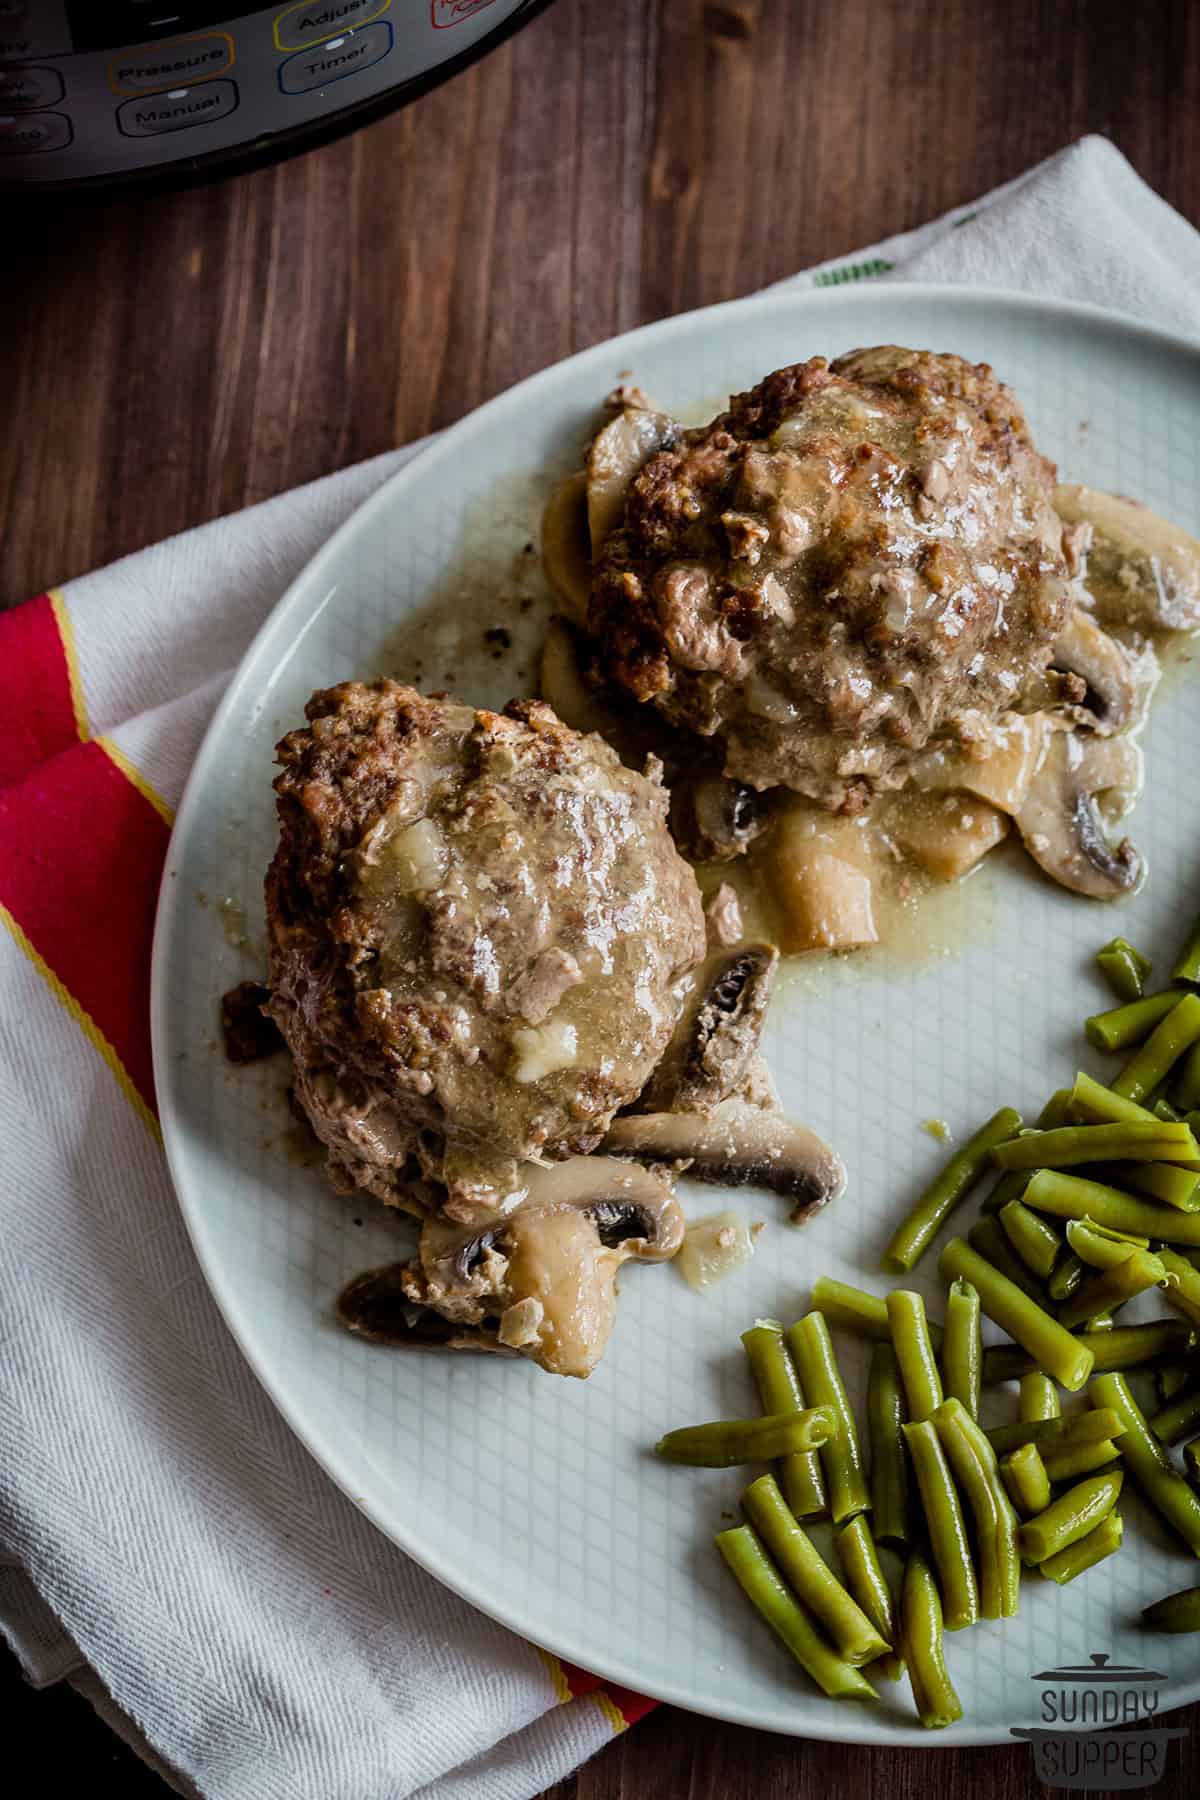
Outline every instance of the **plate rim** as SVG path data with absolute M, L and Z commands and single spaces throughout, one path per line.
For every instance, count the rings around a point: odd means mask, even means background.
M 994 286 L 884 280 L 852 286 L 804 287 L 782 284 L 759 293 L 649 321 L 540 368 L 473 409 L 423 443 L 337 526 L 296 574 L 259 625 L 230 678 L 193 760 L 178 805 L 164 863 L 153 929 L 150 982 L 152 1064 L 164 1153 L 176 1201 L 206 1286 L 240 1354 L 286 1424 L 323 1472 L 386 1539 L 461 1599 L 532 1645 L 634 1692 L 647 1693 L 643 1673 L 554 1631 L 546 1640 L 536 1622 L 524 1615 L 518 1598 L 507 1604 L 484 1595 L 470 1577 L 427 1548 L 352 1490 L 355 1486 L 315 1428 L 277 1382 L 267 1359 L 255 1355 L 241 1328 L 237 1300 L 225 1289 L 221 1260 L 209 1254 L 202 1206 L 196 1204 L 182 1171 L 184 1129 L 172 1106 L 168 949 L 183 896 L 173 875 L 209 784 L 209 771 L 231 715 L 242 710 L 251 675 L 271 639 L 293 621 L 302 636 L 335 595 L 335 581 L 315 604 L 307 596 L 357 533 L 396 502 L 413 470 L 453 456 L 461 440 L 480 428 L 480 422 L 539 401 L 541 390 L 592 362 L 600 363 L 651 336 L 670 337 L 705 321 L 729 321 L 765 312 L 841 309 L 849 324 L 861 305 L 878 303 L 885 288 L 898 307 L 950 303 L 979 311 L 997 307 L 1124 332 L 1140 341 L 1200 359 L 1200 337 L 1139 319 L 1118 309 Z M 687 1690 L 663 1679 L 645 1697 L 715 1720 L 823 1742 L 937 1750 L 1013 1743 L 1011 1735 L 994 1726 L 972 1727 L 968 1721 L 933 1738 L 918 1726 L 894 1725 L 863 1710 L 831 1706 L 828 1724 L 801 1720 L 794 1726 L 744 1705 L 697 1705 Z M 1172 1692 L 1168 1711 L 1200 1701 L 1200 1675 Z M 267 703 L 261 684 L 255 714 Z

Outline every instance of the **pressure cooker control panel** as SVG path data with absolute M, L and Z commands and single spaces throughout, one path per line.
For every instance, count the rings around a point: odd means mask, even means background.
M 227 0 L 0 0 L 0 182 L 61 182 L 131 172 L 256 143 L 402 86 L 469 50 L 525 4 L 525 0 L 299 0 L 229 17 Z

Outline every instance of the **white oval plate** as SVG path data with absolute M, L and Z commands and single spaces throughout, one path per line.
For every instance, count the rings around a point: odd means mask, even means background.
M 464 1597 L 534 1641 L 627 1686 L 704 1713 L 777 1731 L 854 1741 L 928 1744 L 901 1683 L 868 1710 L 825 1702 L 797 1672 L 727 1578 L 710 1539 L 733 1512 L 742 1477 L 658 1466 L 647 1450 L 666 1427 L 753 1409 L 738 1336 L 758 1315 L 798 1316 L 818 1271 L 884 1291 L 877 1256 L 893 1222 L 944 1154 L 920 1122 L 944 1116 L 960 1137 L 1005 1101 L 1032 1113 L 1087 1053 L 1078 1022 L 1105 1002 L 1091 953 L 1119 928 L 1164 964 L 1200 899 L 1200 715 L 1187 669 L 1169 679 L 1147 735 L 1149 782 L 1133 826 L 1152 868 L 1144 893 L 1117 911 L 1069 896 L 1039 879 L 1018 852 L 1000 854 L 958 891 L 930 904 L 908 946 L 793 972 L 777 998 L 764 1043 L 787 1107 L 838 1145 L 851 1171 L 847 1195 L 803 1232 L 790 1231 L 771 1196 L 684 1188 L 693 1215 L 727 1204 L 771 1223 L 750 1266 L 699 1297 L 668 1267 L 629 1270 L 608 1356 L 586 1385 L 551 1378 L 523 1361 L 391 1352 L 349 1338 L 331 1323 L 331 1301 L 350 1275 L 401 1253 L 405 1229 L 369 1199 L 339 1199 L 316 1169 L 289 1160 L 282 1063 L 232 1070 L 214 1045 L 218 995 L 262 968 L 261 878 L 273 846 L 272 748 L 314 689 L 353 676 L 410 675 L 415 644 L 426 680 L 490 706 L 532 689 L 530 654 L 545 613 L 534 555 L 526 551 L 549 480 L 574 465 L 599 399 L 628 370 L 665 408 L 697 422 L 777 365 L 889 340 L 990 360 L 1024 400 L 1038 442 L 1070 478 L 1133 495 L 1193 531 L 1200 530 L 1200 358 L 1194 345 L 1087 308 L 981 292 L 885 285 L 763 297 L 653 324 L 542 372 L 450 429 L 341 527 L 279 604 L 243 661 L 202 748 L 175 825 L 159 912 L 154 971 L 155 1072 L 167 1154 L 206 1279 L 247 1358 L 306 1446 L 383 1531 Z M 997 1742 L 1038 1719 L 1037 1672 L 1105 1650 L 1121 1664 L 1151 1664 L 1169 1678 L 1162 1706 L 1200 1697 L 1198 1639 L 1148 1637 L 1136 1627 L 1140 1607 L 1197 1579 L 1196 1568 L 1133 1497 L 1123 1551 L 1066 1590 L 1026 1581 L 1019 1620 L 979 1626 L 949 1639 L 947 1656 L 967 1717 L 933 1742 Z M 224 896 L 248 918 L 249 949 L 228 943 Z M 514 634 L 513 653 L 495 660 L 481 630 L 492 623 Z M 843 1340 L 847 1378 L 861 1381 L 862 1356 Z

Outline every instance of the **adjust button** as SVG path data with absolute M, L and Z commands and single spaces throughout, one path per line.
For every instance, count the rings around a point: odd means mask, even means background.
M 388 54 L 392 45 L 392 27 L 385 21 L 370 25 L 288 58 L 279 67 L 279 85 L 284 94 L 297 94 L 324 87 L 376 64 Z
M 63 149 L 72 142 L 73 132 L 70 120 L 64 115 L 56 113 L 41 113 L 17 117 L 0 117 L 0 157 Z
M 123 52 L 113 58 L 108 67 L 109 84 L 116 93 L 153 92 L 207 79 L 230 70 L 235 60 L 234 41 L 227 32 L 214 32 L 152 44 Z
M 357 30 L 369 21 L 378 18 L 389 9 L 392 0 L 302 0 L 301 4 L 289 6 L 278 15 L 274 23 L 275 46 L 282 51 L 300 49 L 353 29 Z
M 26 111 L 53 106 L 64 97 L 64 82 L 56 69 L 24 66 L 20 67 L 0 68 L 0 111 Z
M 181 88 L 126 101 L 117 108 L 116 117 L 119 130 L 127 136 L 141 137 L 179 131 L 225 118 L 235 110 L 238 104 L 237 84 L 231 80 L 215 80 L 190 88 Z

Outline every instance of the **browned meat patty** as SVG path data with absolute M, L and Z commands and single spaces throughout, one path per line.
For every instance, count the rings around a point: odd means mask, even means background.
M 760 790 L 783 784 L 833 809 L 857 810 L 877 791 L 904 783 L 914 754 L 937 740 L 968 742 L 1002 712 L 1039 709 L 1055 691 L 1045 668 L 1072 606 L 1060 522 L 1053 508 L 1054 467 L 1036 452 L 1016 399 L 988 368 L 950 356 L 880 346 L 827 363 L 822 357 L 773 373 L 704 429 L 682 431 L 633 476 L 620 520 L 596 558 L 588 621 L 599 672 L 684 727 L 717 741 L 727 774 Z
M 698 886 L 666 830 L 667 795 L 656 775 L 629 771 L 602 740 L 570 730 L 541 702 L 516 702 L 499 715 L 385 681 L 319 691 L 305 708 L 309 725 L 278 745 L 280 842 L 266 881 L 272 1014 L 294 1054 L 296 1092 L 342 1185 L 360 1184 L 395 1204 L 413 1205 L 407 1186 L 422 1175 L 447 1184 L 446 1213 L 464 1221 L 499 1208 L 518 1188 L 517 1163 L 587 1153 L 599 1142 L 618 1108 L 635 1099 L 663 1052 L 684 1003 L 681 979 L 704 956 L 705 932 Z

